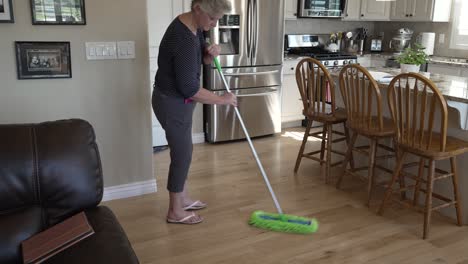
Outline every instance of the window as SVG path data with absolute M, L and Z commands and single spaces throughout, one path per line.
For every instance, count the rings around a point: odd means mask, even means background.
M 455 0 L 454 2 L 452 31 L 450 44 L 450 48 L 455 49 L 468 49 L 468 16 L 465 14 L 468 14 L 468 1 L 464 0 Z

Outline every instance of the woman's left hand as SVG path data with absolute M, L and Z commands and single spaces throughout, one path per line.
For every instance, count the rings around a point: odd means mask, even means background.
M 217 45 L 215 44 L 213 44 L 209 46 L 206 49 L 206 54 L 213 57 L 217 57 L 220 53 L 221 52 L 221 48 Z

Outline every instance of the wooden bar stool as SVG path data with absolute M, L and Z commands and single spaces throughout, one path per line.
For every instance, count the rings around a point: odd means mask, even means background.
M 446 101 L 434 83 L 420 74 L 412 73 L 405 73 L 397 76 L 390 82 L 389 89 L 388 103 L 397 131 L 396 141 L 400 152 L 393 176 L 379 210 L 379 215 L 383 214 L 384 209 L 392 194 L 394 185 L 398 178 L 407 177 L 415 180 L 415 185 L 400 189 L 401 192 L 406 192 L 409 188 L 414 188 L 414 194 L 413 201 L 409 203 L 403 200 L 403 203 L 416 209 L 419 193 L 423 191 L 426 195 L 424 210 L 424 222 L 423 239 L 427 239 L 430 225 L 431 211 L 454 205 L 456 209 L 457 221 L 458 225 L 462 225 L 462 213 L 458 190 L 458 176 L 456 166 L 456 156 L 468 152 L 468 142 L 447 136 L 447 125 L 448 113 Z M 441 195 L 433 192 L 434 181 L 452 177 L 453 191 L 453 199 Z M 416 176 L 402 170 L 403 162 L 408 153 L 416 155 L 420 158 L 418 174 Z M 451 173 L 435 168 L 435 161 L 443 160 L 450 159 L 451 167 Z M 440 114 L 440 133 L 434 132 L 435 119 L 436 113 Z M 445 202 L 433 207 L 432 202 L 433 197 Z M 423 180 L 426 159 L 429 163 L 427 177 Z M 425 189 L 421 188 L 421 182 L 426 184 Z
M 376 159 L 387 159 L 393 157 L 395 154 L 376 156 L 378 147 L 393 152 L 395 150 L 378 142 L 384 139 L 393 138 L 395 135 L 395 127 L 390 119 L 383 117 L 382 111 L 383 109 L 380 90 L 377 83 L 368 71 L 363 67 L 357 64 L 350 64 L 342 69 L 339 76 L 340 84 L 340 89 L 346 108 L 348 119 L 346 124 L 352 134 L 351 141 L 347 151 L 343 165 L 343 173 L 340 174 L 336 183 L 336 188 L 340 188 L 343 177 L 347 174 L 359 177 L 362 177 L 356 172 L 368 169 L 367 204 L 369 206 L 374 186 L 375 170 L 377 168 L 392 174 L 392 171 L 375 163 Z M 368 155 L 369 160 L 367 166 L 356 168 L 347 169 L 347 165 L 351 159 L 353 151 Z M 358 135 L 366 137 L 370 140 L 370 145 L 355 147 L 355 143 Z
M 294 172 L 297 172 L 302 158 L 306 158 L 314 160 L 326 165 L 325 178 L 325 182 L 329 184 L 330 168 L 341 163 L 342 161 L 331 163 L 331 152 L 345 156 L 345 153 L 332 149 L 332 143 L 334 143 L 346 140 L 348 143 L 348 131 L 344 124 L 346 120 L 346 113 L 341 109 L 336 109 L 334 84 L 333 80 L 325 66 L 321 64 L 318 60 L 311 58 L 305 58 L 299 62 L 296 68 L 296 79 L 303 104 L 303 113 L 307 120 L 307 126 L 297 158 Z M 305 147 L 309 136 L 321 139 L 321 150 L 304 153 Z M 323 124 L 322 131 L 310 133 L 313 122 L 318 122 Z M 332 129 L 334 124 L 338 124 L 342 122 L 344 129 L 344 133 Z M 337 134 L 343 137 L 334 139 L 332 134 Z M 314 157 L 317 153 L 320 153 L 320 157 Z M 324 160 L 325 152 L 327 154 Z

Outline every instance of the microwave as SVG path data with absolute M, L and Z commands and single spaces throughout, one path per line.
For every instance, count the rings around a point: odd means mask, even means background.
M 342 17 L 344 6 L 345 8 L 345 0 L 298 0 L 298 17 L 305 18 L 338 18 Z

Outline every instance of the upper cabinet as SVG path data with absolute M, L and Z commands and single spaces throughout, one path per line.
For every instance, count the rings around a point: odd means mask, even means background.
M 285 20 L 296 20 L 297 18 L 297 5 L 298 1 L 296 0 L 286 0 L 285 3 L 285 11 L 284 16 L 285 14 Z
M 353 21 L 388 21 L 390 18 L 390 12 L 391 2 L 386 1 L 368 0 L 347 0 L 344 15 L 342 20 Z
M 347 0 L 346 3 L 344 10 L 343 19 L 344 20 L 354 21 L 359 20 L 360 15 L 361 1 L 362 0 Z
M 391 12 L 390 16 L 391 20 L 396 21 L 408 21 L 419 22 L 417 21 L 428 22 L 430 21 L 435 22 L 448 22 L 450 18 L 450 15 L 452 0 L 401 0 L 392 2 L 391 7 Z

